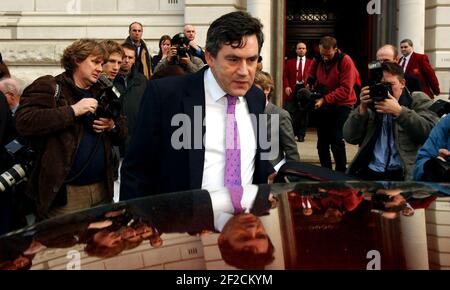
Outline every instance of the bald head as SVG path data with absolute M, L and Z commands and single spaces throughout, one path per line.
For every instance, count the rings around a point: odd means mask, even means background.
M 193 41 L 194 40 L 196 35 L 196 31 L 193 25 L 186 24 L 184 27 L 184 33 L 189 40 L 189 41 Z
M 17 107 L 19 103 L 21 94 L 20 87 L 17 81 L 11 78 L 5 78 L 0 81 L 0 90 L 6 97 L 9 106 L 11 110 Z
M 395 46 L 388 44 L 386 44 L 378 49 L 376 56 L 377 61 L 382 62 L 398 62 L 399 57 L 398 54 L 398 50 Z

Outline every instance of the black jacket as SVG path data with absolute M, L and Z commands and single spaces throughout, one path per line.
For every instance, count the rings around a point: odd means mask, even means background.
M 171 125 L 172 117 L 178 114 L 186 114 L 190 120 L 194 120 L 194 107 L 202 106 L 202 121 L 205 116 L 204 72 L 205 68 L 196 73 L 180 77 L 171 77 L 150 81 L 143 98 L 137 124 L 121 169 L 121 200 L 125 200 L 149 195 L 193 189 L 200 189 L 202 182 L 205 154 L 204 143 L 200 149 L 184 149 L 178 150 L 174 149 L 171 142 L 172 134 L 179 128 Z M 267 176 L 274 171 L 268 160 L 260 160 L 262 150 L 258 141 L 255 159 L 255 169 L 253 177 L 253 184 L 262 184 L 267 183 Z M 264 114 L 265 100 L 262 91 L 252 86 L 245 96 L 250 113 L 256 116 Z M 192 145 L 194 140 L 195 122 L 191 122 Z M 205 126 L 202 126 L 202 137 L 205 133 Z

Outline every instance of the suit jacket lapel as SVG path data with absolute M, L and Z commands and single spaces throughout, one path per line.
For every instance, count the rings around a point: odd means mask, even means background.
M 411 70 L 412 66 L 416 60 L 416 55 L 414 52 L 412 53 L 406 68 L 405 73 L 407 74 L 411 74 Z
M 205 157 L 205 150 L 203 142 L 203 137 L 205 133 L 205 126 L 203 126 L 203 121 L 205 117 L 205 101 L 204 78 L 204 74 L 206 67 L 198 72 L 192 75 L 188 79 L 188 83 L 186 97 L 182 99 L 184 112 L 185 112 L 191 122 L 191 143 L 192 149 L 188 150 L 189 158 L 190 182 L 191 188 L 200 188 L 202 183 L 204 159 Z M 200 130 L 200 125 L 202 134 L 200 140 L 199 138 L 195 139 L 195 135 L 196 130 Z M 201 115 L 199 114 L 201 109 Z

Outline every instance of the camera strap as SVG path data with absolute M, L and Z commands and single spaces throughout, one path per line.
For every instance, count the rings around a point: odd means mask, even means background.
M 54 96 L 56 104 L 59 101 L 61 92 L 61 86 L 57 81 L 56 83 Z

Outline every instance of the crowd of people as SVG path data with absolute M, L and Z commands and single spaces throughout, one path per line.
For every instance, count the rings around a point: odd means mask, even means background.
M 445 162 L 450 153 L 448 118 L 439 121 L 439 116 L 430 109 L 435 95 L 439 95 L 439 84 L 426 56 L 413 51 L 413 43 L 407 39 L 400 43 L 402 58 L 394 45 L 386 44 L 377 51 L 378 73 L 368 82 L 363 82 L 352 58 L 340 50 L 334 37 L 326 36 L 320 40 L 319 54 L 312 59 L 307 58 L 307 43 L 300 40 L 296 46 L 297 57 L 284 63 L 282 109 L 271 102 L 275 84 L 270 74 L 259 69 L 264 38 L 260 21 L 244 12 L 234 12 L 219 17 L 209 27 L 204 48 L 197 44 L 195 26 L 185 24 L 184 31 L 173 36 L 163 35 L 159 41 L 159 53 L 152 57 L 143 38 L 144 26 L 138 22 L 130 23 L 128 36 L 122 44 L 109 40 L 80 39 L 71 44 L 64 50 L 61 61 L 64 72 L 56 76 L 42 76 L 22 91 L 4 63 L 0 61 L 0 134 L 1 172 L 9 169 L 18 160 L 11 160 L 3 146 L 20 136 L 34 152 L 32 169 L 27 173 L 28 181 L 23 191 L 39 221 L 111 202 L 114 194 L 113 184 L 120 174 L 120 200 L 190 189 L 228 187 L 233 200 L 236 193 L 242 199 L 242 185 L 270 183 L 280 165 L 286 161 L 301 161 L 296 143 L 305 141 L 308 116 L 312 111 L 319 116 L 317 149 L 321 167 L 332 169 L 331 149 L 337 170 L 365 180 L 420 180 L 424 178 L 423 169 L 430 160 Z M 10 207 L 2 210 L 2 233 L 20 225 Z M 359 145 L 359 151 L 348 168 L 344 141 Z M 267 137 L 271 145 L 276 143 L 279 149 L 276 156 L 268 155 L 267 138 L 260 138 L 271 132 Z M 1 198 L 10 198 L 4 204 L 18 203 L 12 196 L 4 194 Z M 5 192 L 12 192 L 16 186 L 10 186 Z M 259 118 L 268 114 L 276 118 Z

